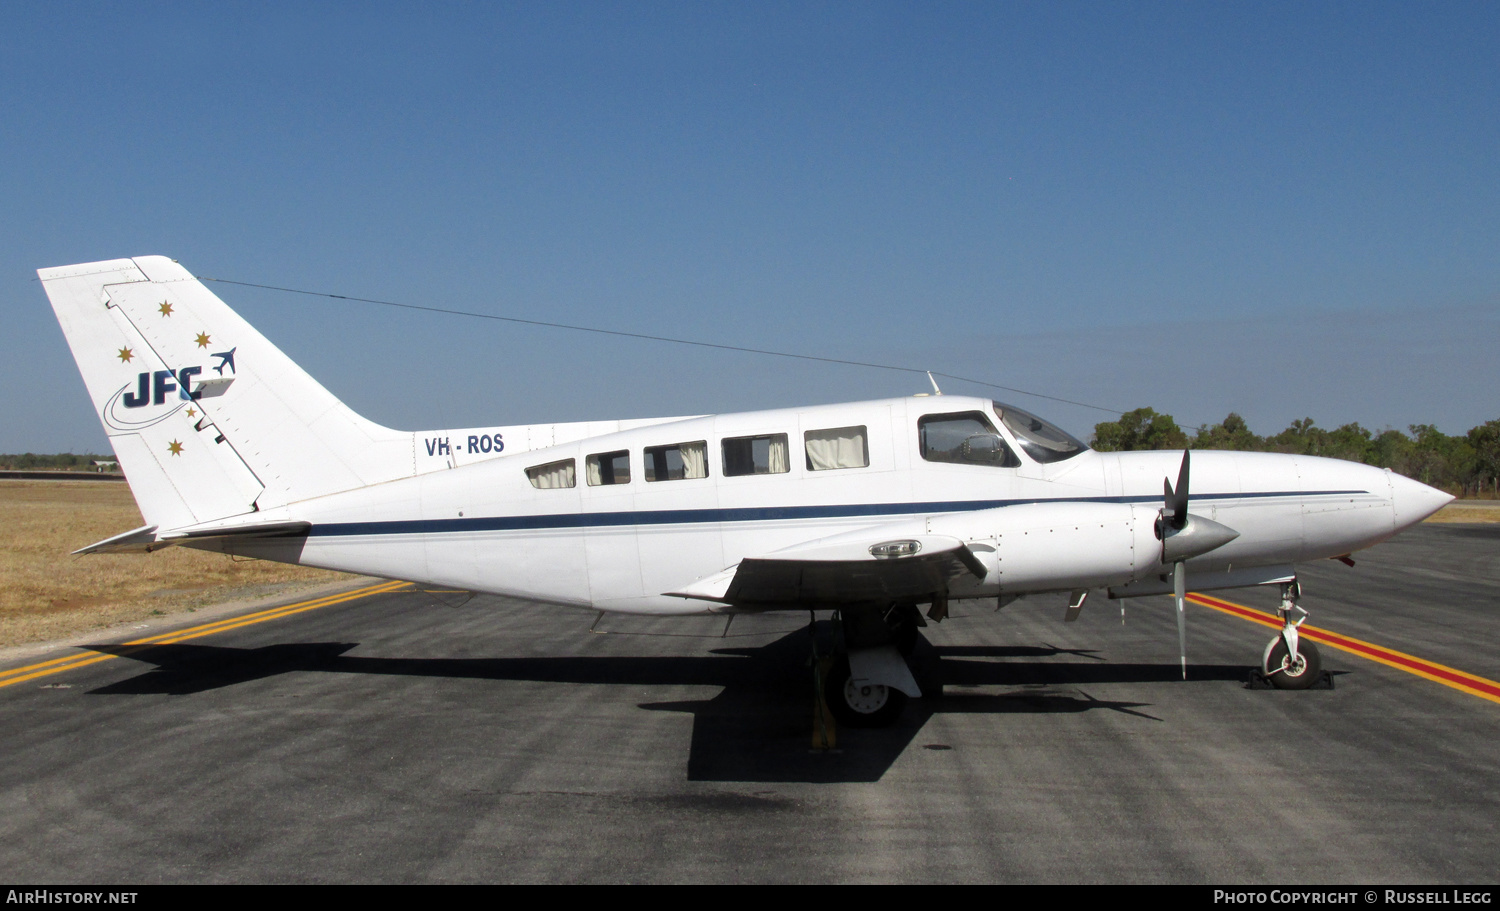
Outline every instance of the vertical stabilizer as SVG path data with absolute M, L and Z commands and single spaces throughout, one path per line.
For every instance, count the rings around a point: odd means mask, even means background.
M 101 420 L 148 523 L 166 529 L 247 513 L 414 474 L 414 437 L 364 420 L 340 402 L 176 262 L 153 256 L 38 270 Z

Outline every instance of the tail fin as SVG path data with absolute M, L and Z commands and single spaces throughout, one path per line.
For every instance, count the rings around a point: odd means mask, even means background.
M 100 418 L 147 523 L 168 529 L 250 513 L 312 497 L 411 475 L 415 467 L 414 437 L 367 421 L 346 407 L 173 260 L 152 256 L 38 270 Z

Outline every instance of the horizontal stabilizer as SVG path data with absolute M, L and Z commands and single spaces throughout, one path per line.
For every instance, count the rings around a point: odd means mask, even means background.
M 116 535 L 72 552 L 75 555 L 98 553 L 141 553 L 150 551 L 166 545 L 159 543 L 155 533 L 157 526 L 149 525 Z
M 168 543 L 182 543 L 213 538 L 280 537 L 306 534 L 311 529 L 311 523 L 303 521 L 288 521 L 284 522 L 227 524 L 208 525 L 176 530 L 162 534 L 162 539 Z
M 77 550 L 73 554 L 110 553 L 144 553 L 167 547 L 218 538 L 259 538 L 304 535 L 312 526 L 307 522 L 292 522 L 224 524 L 175 530 L 158 534 L 156 526 L 146 526 L 120 534 Z

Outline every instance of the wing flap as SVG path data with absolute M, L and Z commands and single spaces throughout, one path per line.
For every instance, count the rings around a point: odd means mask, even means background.
M 952 579 L 967 572 L 982 579 L 989 571 L 961 539 L 946 536 L 922 535 L 898 538 L 838 536 L 744 560 L 720 572 L 697 581 L 668 595 L 741 605 L 770 607 L 796 604 L 841 603 L 918 598 L 946 592 Z

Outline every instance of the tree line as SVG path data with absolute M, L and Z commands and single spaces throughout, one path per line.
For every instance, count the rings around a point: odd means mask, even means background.
M 1221 423 L 1199 427 L 1192 435 L 1178 426 L 1173 417 L 1146 407 L 1124 413 L 1119 420 L 1095 425 L 1092 447 L 1101 451 L 1168 449 L 1207 449 L 1293 453 L 1341 459 L 1383 467 L 1459 496 L 1496 496 L 1500 481 L 1500 420 L 1492 420 L 1475 427 L 1463 435 L 1448 436 L 1429 424 L 1410 425 L 1408 434 L 1390 428 L 1375 433 L 1355 422 L 1330 430 L 1316 426 L 1311 418 L 1296 420 L 1275 436 L 1261 436 L 1253 433 L 1240 415 L 1231 412 Z
M 45 454 L 25 453 L 23 454 L 0 454 L 0 469 L 7 470 L 97 470 L 93 463 L 95 460 L 115 462 L 115 455 L 83 454 Z

